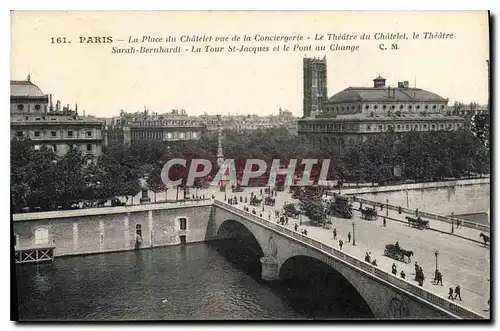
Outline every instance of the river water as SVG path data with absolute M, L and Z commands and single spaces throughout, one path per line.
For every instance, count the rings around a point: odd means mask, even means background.
M 216 248 L 205 243 L 191 245 L 156 248 L 152 250 L 146 250 L 63 258 L 56 258 L 52 265 L 25 265 L 17 267 L 17 282 L 20 320 L 111 320 L 134 319 L 146 320 L 227 319 L 303 319 L 308 317 L 290 306 L 284 297 L 269 287 L 261 284 L 243 270 L 236 267 L 219 253 Z

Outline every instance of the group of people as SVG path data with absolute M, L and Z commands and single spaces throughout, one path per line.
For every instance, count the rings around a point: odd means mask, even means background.
M 393 263 L 391 272 L 393 273 L 391 274 L 397 275 L 397 268 L 395 263 Z M 406 276 L 403 270 L 401 270 L 400 275 L 401 278 L 405 279 Z
M 461 301 L 462 301 L 461 296 L 461 290 L 459 285 L 457 285 L 454 291 L 452 287 L 449 288 L 449 294 L 448 299 L 452 300 L 452 301 L 457 299 L 457 298 Z M 488 306 L 489 304 L 489 299 L 488 301 Z M 455 294 L 455 296 L 452 295 Z
M 425 278 L 422 267 L 417 264 L 419 263 L 415 262 L 415 280 L 418 282 L 419 286 L 423 286 L 423 283 Z
M 365 258 L 365 262 L 370 263 L 375 266 L 377 266 L 377 262 L 376 259 L 371 260 L 371 252 L 366 252 Z
M 303 235 L 307 235 L 307 230 L 306 228 L 302 228 L 300 231 Z M 297 223 L 295 223 L 294 228 L 295 231 L 297 232 L 299 229 L 299 225 L 298 227 Z
M 436 284 L 434 285 L 439 285 L 439 283 L 442 287 L 443 286 L 442 279 L 442 273 L 437 269 L 436 268 L 435 275 L 433 282 Z

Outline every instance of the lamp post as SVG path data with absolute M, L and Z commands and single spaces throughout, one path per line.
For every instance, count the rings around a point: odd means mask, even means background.
M 436 250 L 434 254 L 435 256 L 435 261 L 436 267 L 435 265 L 436 272 L 438 269 L 438 258 L 439 252 L 437 251 Z
M 353 245 L 356 245 L 355 238 L 355 223 L 354 220 L 352 224 L 353 232 Z
M 388 203 L 389 203 L 388 199 L 386 199 L 386 217 L 388 217 Z
M 299 224 L 301 227 L 302 223 L 302 213 L 300 210 L 299 217 Z

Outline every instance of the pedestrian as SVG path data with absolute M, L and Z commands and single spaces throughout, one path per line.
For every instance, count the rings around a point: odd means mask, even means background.
M 402 269 L 400 274 L 401 278 L 405 279 L 405 274 L 403 270 Z
M 415 265 L 415 275 L 419 274 L 418 273 L 419 267 L 417 260 L 414 265 Z M 417 277 L 416 275 L 415 277 Z M 416 278 L 415 279 L 416 281 Z
M 398 206 L 398 213 L 401 214 L 402 213 L 402 209 L 401 206 Z
M 395 264 L 396 263 L 393 263 L 392 268 L 392 274 L 397 275 L 397 268 Z
M 339 245 L 341 251 L 343 246 L 343 241 L 341 240 L 339 240 Z
M 457 296 L 461 302 L 462 301 L 461 296 L 460 286 L 458 284 L 455 289 L 455 295 L 454 299 L 457 299 Z
M 263 192 L 262 189 L 260 189 L 260 193 L 262 196 Z
M 243 197 L 241 195 L 240 197 L 240 201 L 242 204 L 243 200 Z
M 453 302 L 453 289 L 451 286 L 449 289 L 449 294 L 448 299 L 451 299 Z
M 215 199 L 215 195 L 213 193 L 212 195 L 212 199 Z
M 262 213 L 260 213 L 260 217 L 262 218 Z
M 377 266 L 377 262 L 375 258 L 372 263 L 373 266 Z
M 295 223 L 294 228 L 295 231 L 297 231 L 298 227 L 297 223 Z
M 439 270 L 438 274 L 438 278 L 436 286 L 437 285 L 441 284 L 439 285 L 443 286 L 442 279 L 442 274 Z
M 419 216 L 418 207 L 415 211 L 415 216 L 419 217 L 417 216 Z
M 333 230 L 333 239 L 336 240 L 337 238 L 337 231 L 335 227 Z
M 369 253 L 367 252 L 366 251 L 365 258 L 365 262 L 370 263 L 371 258 L 370 257 Z
M 383 226 L 386 227 L 386 219 L 387 218 L 383 217 Z
M 351 240 L 351 234 L 349 231 L 348 236 L 348 241 L 350 244 Z
M 308 230 L 304 229 L 304 235 L 308 236 L 307 235 L 307 231 Z

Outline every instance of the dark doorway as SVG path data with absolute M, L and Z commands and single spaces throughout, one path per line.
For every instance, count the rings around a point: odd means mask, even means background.
M 179 237 L 180 239 L 181 244 L 185 244 L 186 242 L 186 236 L 184 235 L 182 235 Z

